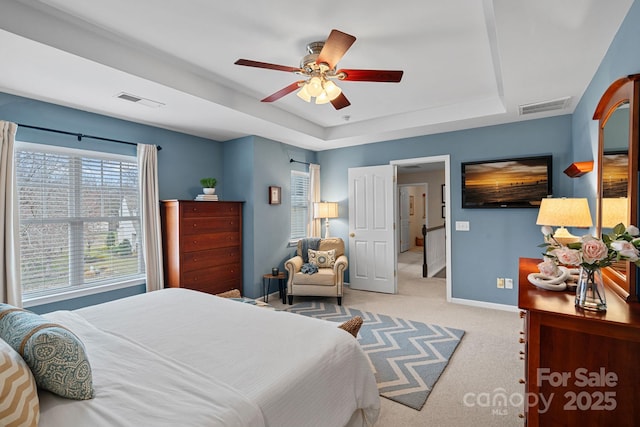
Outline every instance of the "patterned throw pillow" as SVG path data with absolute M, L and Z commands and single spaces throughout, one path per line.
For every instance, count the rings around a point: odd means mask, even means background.
M 92 376 L 90 364 L 83 344 L 74 334 L 62 326 L 49 322 L 44 318 L 34 313 L 5 304 L 0 304 L 0 337 L 20 354 L 31 370 L 38 386 L 66 398 L 81 400 L 93 398 Z
M 20 355 L 0 338 L 0 424 L 4 426 L 17 427 L 34 427 L 38 425 L 40 413 L 36 382 L 29 368 Z
M 335 248 L 328 251 L 317 251 L 309 249 L 308 251 L 309 263 L 317 265 L 320 268 L 333 268 L 335 263 Z

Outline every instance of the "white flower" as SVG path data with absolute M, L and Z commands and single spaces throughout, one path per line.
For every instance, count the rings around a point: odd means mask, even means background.
M 640 231 L 636 226 L 632 225 L 631 225 L 626 228 L 625 232 L 634 237 L 640 235 Z
M 541 227 L 541 231 L 543 235 L 548 236 L 553 235 L 553 228 L 550 226 L 549 226 L 546 225 Z
M 612 242 L 611 243 L 611 248 L 615 250 L 620 256 L 625 258 L 632 262 L 638 261 L 640 253 L 632 243 L 624 240 L 617 240 Z

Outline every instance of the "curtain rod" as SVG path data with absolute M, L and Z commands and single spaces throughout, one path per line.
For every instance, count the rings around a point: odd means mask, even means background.
M 78 141 L 81 142 L 82 138 L 86 138 L 104 141 L 120 143 L 124 144 L 137 146 L 138 144 L 132 142 L 102 137 L 83 134 L 81 133 L 71 132 L 42 127 L 27 125 L 18 123 L 18 127 L 22 127 L 32 129 L 60 134 L 76 136 Z M 157 146 L 159 152 L 162 148 L 159 146 Z
M 308 166 L 311 164 L 307 162 L 298 161 L 293 159 L 290 159 L 290 163 L 294 163 L 293 162 L 307 165 Z

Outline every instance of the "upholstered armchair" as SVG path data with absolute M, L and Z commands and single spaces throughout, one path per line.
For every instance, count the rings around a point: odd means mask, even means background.
M 284 263 L 288 274 L 287 290 L 288 294 L 288 303 L 292 305 L 294 296 L 320 296 L 337 297 L 337 302 L 340 306 L 342 302 L 344 279 L 344 272 L 349 264 L 344 252 L 344 241 L 339 238 L 320 239 L 316 252 L 309 259 L 309 252 L 305 258 L 302 253 L 307 246 L 308 241 L 302 240 L 298 242 L 296 255 Z M 312 274 L 305 273 L 309 266 L 306 261 L 310 264 L 318 265 L 317 271 Z M 315 266 L 311 270 L 315 270 Z

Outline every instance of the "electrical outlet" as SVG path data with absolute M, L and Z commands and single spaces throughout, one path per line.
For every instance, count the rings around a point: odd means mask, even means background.
M 504 278 L 497 278 L 497 288 L 503 289 L 505 286 Z
M 505 278 L 505 288 L 508 289 L 513 289 L 513 279 L 509 278 Z

